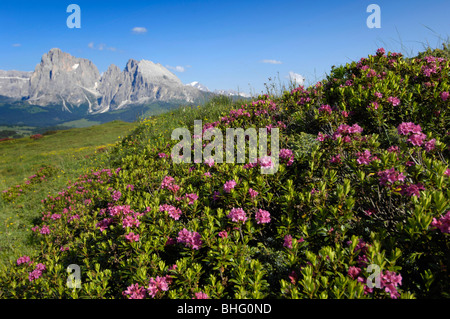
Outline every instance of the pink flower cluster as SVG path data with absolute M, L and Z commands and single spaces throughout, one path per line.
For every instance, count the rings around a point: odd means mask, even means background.
M 185 196 L 183 198 L 188 200 L 188 204 L 191 205 L 193 205 L 196 200 L 198 199 L 198 195 L 195 193 L 191 193 L 189 194 L 185 194 Z
M 162 277 L 158 276 L 155 278 L 150 278 L 149 283 L 147 290 L 149 294 L 152 298 L 154 298 L 158 292 L 164 291 L 168 291 L 169 289 L 169 285 L 171 282 L 172 278 L 170 276 L 166 276 Z
M 230 193 L 232 189 L 236 186 L 236 182 L 234 180 L 230 180 L 226 182 L 223 186 L 223 188 L 226 193 Z
M 440 217 L 439 219 L 433 218 L 431 225 L 432 228 L 439 229 L 442 233 L 446 233 L 449 234 L 450 232 L 450 211 L 448 211 L 445 215 Z
M 256 214 L 255 217 L 257 224 L 264 223 L 269 223 L 271 219 L 270 217 L 270 213 L 269 212 L 265 210 L 259 209 Z
M 121 197 L 122 195 L 120 191 L 114 191 L 112 195 L 112 199 L 115 201 L 118 201 Z
M 202 245 L 201 236 L 200 234 L 194 231 L 189 231 L 185 228 L 178 233 L 177 242 L 180 243 L 184 243 L 186 247 L 188 247 L 196 250 L 200 249 Z
M 178 220 L 180 217 L 182 213 L 180 209 L 168 204 L 164 204 L 159 206 L 159 210 L 162 212 L 164 211 L 168 213 L 170 217 L 176 220 Z
M 356 155 L 358 156 L 357 163 L 361 165 L 367 165 L 371 162 L 379 159 L 375 156 L 372 156 L 370 150 L 366 150 L 363 152 L 357 152 Z
M 140 223 L 138 217 L 142 216 L 144 213 L 139 213 L 132 210 L 129 205 L 124 205 L 120 206 L 111 206 L 108 208 L 110 217 L 105 218 L 97 223 L 96 227 L 100 229 L 101 232 L 105 231 L 109 226 L 114 223 L 116 218 L 122 223 L 122 228 L 133 227 L 139 227 Z
M 101 232 L 105 231 L 109 226 L 110 225 L 113 223 L 114 219 L 112 218 L 106 218 L 100 221 L 96 224 L 96 227 L 100 229 Z
M 298 240 L 293 238 L 292 235 L 289 234 L 284 237 L 284 241 L 283 246 L 289 248 L 287 249 L 292 249 L 293 247 L 293 242 L 295 241 L 299 243 L 303 242 L 304 241 L 303 237 Z
M 392 299 L 397 299 L 400 295 L 397 290 L 397 286 L 402 284 L 402 276 L 392 271 L 386 271 L 380 275 L 380 289 L 384 289 L 389 294 Z M 348 271 L 348 275 L 353 279 L 357 279 L 357 281 L 364 284 L 364 290 L 365 294 L 373 292 L 373 288 L 369 288 L 367 285 L 367 281 L 361 274 L 361 268 L 353 266 L 351 266 Z
M 19 265 L 25 263 L 29 264 L 30 262 L 30 257 L 25 255 L 26 256 L 19 257 L 16 262 L 18 266 Z
M 131 232 L 126 235 L 125 234 L 125 238 L 130 242 L 134 242 L 132 241 L 138 242 L 140 237 L 139 234 L 134 234 L 134 232 Z
M 287 166 L 291 166 L 293 164 L 294 160 L 294 156 L 292 151 L 288 149 L 281 149 L 279 152 L 279 156 L 282 160 L 284 163 L 285 161 Z
M 29 274 L 29 281 L 32 281 L 39 278 L 42 274 L 42 273 L 46 268 L 46 266 L 44 264 L 40 263 L 36 265 L 35 269 L 31 272 Z
M 270 169 L 274 167 L 274 163 L 272 162 L 272 158 L 269 156 L 265 156 L 263 157 L 258 159 L 258 164 L 263 168 Z
M 419 183 L 420 184 L 403 185 L 399 186 L 401 187 L 401 194 L 403 195 L 420 197 L 420 191 L 426 190 L 425 189 L 423 185 Z
M 230 217 L 233 222 L 238 222 L 242 221 L 244 224 L 247 219 L 247 217 L 245 211 L 241 208 L 233 208 L 227 216 L 229 219 Z
M 123 291 L 122 294 L 124 296 L 128 296 L 129 299 L 144 299 L 146 296 L 146 291 L 145 287 L 139 287 L 139 284 L 135 283 L 137 284 L 132 284 L 131 286 L 127 287 L 127 290 Z
M 386 100 L 394 106 L 396 106 L 400 104 L 400 99 L 396 97 L 392 97 L 392 96 L 390 97 Z
M 379 178 L 380 185 L 385 186 L 389 183 L 392 185 L 393 184 L 397 181 L 404 181 L 405 177 L 403 173 L 395 171 L 395 168 L 391 168 L 383 171 L 380 171 L 376 174 L 380 177 Z
M 204 160 L 204 163 L 210 167 L 213 167 L 215 163 L 214 158 L 208 158 Z
M 408 136 L 408 137 L 407 141 L 416 146 L 421 146 L 425 142 L 426 136 L 422 131 L 420 125 L 415 125 L 414 123 L 410 122 L 404 122 L 399 125 L 397 129 L 399 134 L 402 135 Z M 427 141 L 424 146 L 424 148 L 428 151 L 434 150 L 436 141 L 437 140 L 434 139 Z
M 206 293 L 202 292 L 197 292 L 196 294 L 195 292 L 193 299 L 209 299 L 209 297 Z
M 333 134 L 331 138 L 336 141 L 339 137 L 342 137 L 344 142 L 347 143 L 351 142 L 352 138 L 352 135 L 357 134 L 362 132 L 363 130 L 358 124 L 354 124 L 350 126 L 346 124 L 341 124 L 338 128 Z M 319 132 L 317 137 L 316 140 L 320 141 L 324 141 L 324 140 L 329 138 L 329 136 Z
M 450 94 L 449 92 L 445 91 L 441 93 L 440 96 L 443 101 L 445 101 L 449 98 Z
M 330 106 L 328 105 L 321 105 L 318 109 L 319 112 L 322 113 L 326 113 L 331 114 L 332 112 L 332 110 Z
M 252 199 L 253 199 L 259 194 L 255 189 L 254 191 L 251 187 L 248 192 L 249 192 L 251 200 Z
M 175 193 L 179 190 L 180 186 L 174 183 L 174 178 L 170 176 L 165 176 L 161 184 L 161 188 L 164 189 L 166 188 Z
M 169 286 L 173 278 L 167 275 L 162 277 L 158 276 L 155 278 L 150 278 L 148 288 L 143 287 L 139 287 L 139 284 L 133 284 L 126 289 L 126 290 L 122 292 L 122 295 L 128 297 L 128 299 L 144 299 L 148 293 L 153 299 L 159 292 L 164 291 L 169 291 Z

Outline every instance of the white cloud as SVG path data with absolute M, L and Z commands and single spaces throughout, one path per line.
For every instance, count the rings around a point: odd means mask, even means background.
M 261 61 L 262 63 L 275 64 L 282 64 L 282 62 L 277 60 L 269 59 L 265 59 Z
M 118 50 L 114 47 L 109 47 L 105 44 L 102 43 L 97 45 L 97 47 L 96 48 L 94 42 L 90 42 L 88 45 L 89 48 L 101 51 L 106 50 L 113 51 L 113 52 Z
M 19 47 L 22 45 L 19 43 L 15 43 L 11 45 L 14 47 Z
M 190 65 L 184 66 L 186 67 L 180 66 L 174 66 L 166 65 L 166 68 L 173 70 L 177 72 L 180 72 L 181 73 L 186 71 L 186 68 L 192 67 Z
M 301 75 L 290 70 L 288 78 L 293 82 L 294 82 L 298 85 L 303 85 L 305 80 L 305 78 Z
M 136 34 L 143 34 L 147 32 L 147 29 L 144 27 L 134 27 L 132 30 L 133 33 Z

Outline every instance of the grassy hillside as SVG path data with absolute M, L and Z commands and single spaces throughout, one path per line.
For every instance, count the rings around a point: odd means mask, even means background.
M 41 138 L 35 139 L 29 137 L 8 141 L 0 142 L 0 191 L 15 190 L 10 192 L 13 196 L 0 198 L 0 257 L 3 261 L 17 254 L 17 249 L 24 248 L 27 244 L 29 231 L 34 219 L 38 218 L 43 206 L 41 200 L 65 187 L 68 180 L 77 178 L 80 174 L 85 172 L 88 166 L 100 167 L 108 164 L 104 153 L 138 124 L 119 121 L 115 121 L 110 123 L 83 128 L 49 132 Z M 25 247 L 25 251 L 29 249 Z
M 143 120 L 133 131 L 100 157 L 86 165 L 82 174 L 45 198 L 30 232 L 38 250 L 32 253 L 23 250 L 0 270 L 0 297 L 5 298 L 296 298 L 370 298 L 379 299 L 440 298 L 449 297 L 450 234 L 450 170 L 448 160 L 450 153 L 450 61 L 441 53 L 449 50 L 445 47 L 410 59 L 381 48 L 368 56 L 332 69 L 326 79 L 311 86 L 291 88 L 279 96 L 261 95 L 253 100 L 234 103 L 228 99 L 214 100 L 203 107 L 182 107 L 169 113 Z M 210 155 L 207 144 L 219 141 L 229 128 L 265 128 L 273 132 L 279 130 L 279 153 L 261 154 L 256 162 L 251 163 L 247 147 L 245 163 L 222 163 L 219 156 L 225 145 L 216 146 Z M 195 151 L 194 120 L 202 120 L 202 134 L 213 133 L 213 141 L 203 137 L 202 162 L 194 162 L 192 153 L 188 163 L 177 163 L 170 153 L 178 142 L 170 137 L 174 128 L 188 128 L 191 140 L 186 146 Z M 66 267 L 72 263 L 80 267 L 80 287 L 68 288 Z M 47 168 L 37 173 L 37 182 L 53 168 Z M 262 174 L 277 163 L 279 168 L 274 174 Z M 18 190 L 9 190 L 2 198 L 15 197 Z M 23 214 L 34 215 L 27 209 Z M 267 150 L 274 146 L 270 140 Z

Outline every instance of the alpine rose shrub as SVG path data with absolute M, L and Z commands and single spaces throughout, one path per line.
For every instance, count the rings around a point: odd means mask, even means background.
M 449 117 L 450 66 L 445 50 L 427 51 L 412 59 L 380 48 L 374 54 L 332 69 L 326 79 L 308 87 L 299 86 L 286 91 L 280 96 L 265 94 L 244 103 L 217 99 L 207 108 L 183 108 L 165 115 L 144 119 L 137 128 L 106 153 L 110 167 L 93 170 L 68 183 L 63 189 L 42 199 L 41 217 L 34 226 L 32 236 L 40 245 L 35 254 L 23 255 L 0 269 L 0 294 L 2 298 L 99 298 L 149 299 L 172 298 L 183 299 L 340 298 L 397 299 L 446 297 L 450 288 L 448 268 L 450 216 Z M 169 154 L 177 142 L 170 139 L 170 131 L 181 125 L 189 128 L 196 119 L 203 119 L 202 135 L 215 129 L 225 134 L 227 128 L 265 128 L 269 135 L 279 128 L 279 170 L 273 174 L 261 174 L 260 168 L 274 167 L 275 154 L 260 154 L 256 162 L 250 162 L 249 149 L 245 151 L 245 163 L 221 163 L 212 159 L 203 147 L 204 162 L 175 163 Z M 81 284 L 76 290 L 67 288 L 67 267 L 74 264 L 80 266 Z M 25 183 L 1 193 L 8 203 L 30 189 Z M 370 285 L 374 267 L 379 270 L 379 285 Z M 188 147 L 195 151 L 195 140 Z M 45 182 L 42 172 L 38 182 Z M 38 181 L 30 178 L 30 186 Z

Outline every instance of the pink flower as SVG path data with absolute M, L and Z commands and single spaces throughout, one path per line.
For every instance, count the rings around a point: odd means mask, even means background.
M 378 98 L 382 98 L 383 96 L 383 94 L 379 92 L 375 92 L 374 95 Z
M 245 211 L 241 208 L 233 208 L 227 216 L 229 219 L 230 217 L 233 222 L 237 222 L 241 221 L 244 223 L 247 219 L 247 217 Z
M 349 267 L 348 274 L 350 277 L 354 279 L 360 274 L 361 270 L 360 268 L 354 266 L 350 266 L 352 267 Z
M 213 167 L 215 163 L 214 159 L 213 158 L 209 158 L 204 160 L 205 164 L 206 164 L 210 167 Z
M 384 274 L 381 274 L 381 286 L 382 290 L 384 288 L 385 292 L 389 293 L 392 299 L 397 299 L 400 295 L 398 292 L 396 286 L 401 285 L 402 279 L 402 278 L 400 274 L 394 274 L 396 273 L 392 271 L 385 271 Z
M 230 193 L 232 189 L 236 186 L 236 182 L 234 180 L 230 180 L 226 182 L 223 186 L 223 188 L 226 193 Z
M 40 233 L 46 235 L 46 234 L 50 234 L 50 230 L 48 226 L 46 225 L 45 225 L 40 229 Z
M 319 112 L 325 112 L 329 114 L 333 113 L 332 112 L 332 110 L 330 106 L 328 105 L 322 105 L 318 108 Z
M 228 236 L 228 235 L 227 231 L 223 230 L 225 231 L 220 231 L 218 234 L 219 237 L 223 238 L 227 238 Z
M 417 133 L 415 134 L 411 134 L 407 141 L 408 141 L 412 144 L 416 146 L 421 146 L 424 142 L 426 138 L 426 135 L 422 133 Z
M 395 171 L 395 168 L 391 168 L 383 171 L 379 171 L 377 174 L 380 178 L 380 185 L 384 186 L 388 183 L 394 184 L 397 181 L 404 181 L 405 176 L 400 172 Z
M 29 274 L 29 281 L 32 281 L 39 278 L 42 274 L 42 273 L 46 268 L 46 266 L 44 264 L 40 263 L 36 265 L 35 269 L 31 272 Z
M 322 142 L 328 137 L 326 136 L 320 132 L 319 132 L 317 138 L 315 139 Z
M 448 94 L 450 93 L 445 91 L 441 93 L 440 96 L 443 101 L 446 101 L 448 98 L 450 94 Z
M 435 146 L 435 144 L 436 140 L 434 139 L 430 139 L 432 140 L 427 141 L 424 145 L 425 150 L 428 152 L 432 150 L 434 150 Z
M 198 199 L 198 195 L 194 193 L 190 193 L 192 194 L 186 194 L 185 197 L 186 198 L 189 200 L 188 204 L 190 205 L 194 204 L 194 202 Z
M 399 151 L 399 147 L 395 145 L 394 146 L 390 146 L 387 150 L 389 153 L 390 151 L 390 153 Z
M 331 163 L 340 164 L 342 163 L 341 155 L 340 154 L 336 154 L 338 155 L 332 157 L 330 161 Z
M 283 246 L 289 248 L 287 249 L 291 249 L 293 248 L 292 243 L 293 239 L 291 235 L 287 235 L 284 237 L 284 241 Z
M 140 223 L 136 216 L 128 215 L 123 218 L 122 223 L 123 228 L 132 227 L 139 227 Z
M 401 194 L 404 195 L 409 196 L 413 196 L 420 197 L 420 191 L 426 190 L 422 184 L 412 184 L 408 186 L 404 185 L 401 185 Z
M 249 192 L 251 199 L 254 199 L 258 194 L 258 192 L 254 190 L 251 188 L 250 188 L 248 192 Z
M 139 236 L 140 238 L 139 234 L 135 234 L 132 232 L 131 232 L 126 235 L 125 236 L 126 239 L 130 242 L 134 241 L 137 242 L 139 241 Z
M 120 199 L 121 195 L 122 195 L 120 191 L 114 191 L 112 195 L 112 199 L 115 201 L 118 201 Z
M 439 218 L 438 219 L 434 218 L 433 219 L 430 226 L 431 228 L 438 229 L 443 233 L 450 233 L 450 211 L 447 212 L 447 213 Z
M 178 233 L 177 242 L 182 243 L 184 243 L 186 247 L 190 247 L 190 248 L 198 250 L 201 246 L 202 245 L 201 236 L 200 234 L 194 231 L 193 232 L 186 230 L 188 229 L 183 228 L 183 230 L 182 230 Z
M 61 218 L 61 214 L 55 214 L 57 213 L 51 215 L 51 219 L 56 220 Z
M 195 297 L 192 298 L 194 299 L 209 299 L 208 295 L 206 293 L 202 292 L 197 292 L 196 294 L 195 292 Z
M 288 149 L 281 149 L 279 152 L 279 156 L 286 164 L 288 166 L 292 165 L 292 164 L 294 160 L 294 156 L 292 151 Z
M 168 213 L 170 217 L 174 219 L 174 220 L 178 220 L 182 213 L 180 209 L 173 206 L 172 205 L 164 204 L 165 205 L 160 205 L 160 207 L 159 207 L 161 212 L 164 211 Z
M 446 169 L 446 172 L 445 170 L 444 175 L 449 176 L 450 176 L 450 169 Z
M 385 49 L 383 48 L 379 48 L 378 50 L 377 48 L 376 54 L 379 56 L 383 56 L 385 53 Z
M 270 214 L 269 212 L 265 210 L 259 209 L 255 216 L 256 221 L 257 219 L 257 224 L 264 223 L 269 223 L 271 219 L 270 218 Z
M 19 265 L 23 263 L 27 263 L 27 265 L 30 261 L 30 257 L 25 255 L 26 256 L 19 257 L 16 262 L 18 266 Z
M 263 168 L 270 169 L 274 167 L 274 165 L 270 156 L 265 156 L 259 159 L 258 160 L 259 165 Z
M 386 100 L 389 102 L 394 106 L 396 106 L 400 104 L 400 99 L 396 97 L 390 97 Z
M 420 125 L 415 125 L 414 123 L 410 122 L 404 122 L 400 124 L 397 129 L 399 134 L 402 135 L 416 134 L 421 133 L 421 129 Z
M 356 160 L 358 164 L 362 164 L 366 165 L 370 164 L 370 162 L 374 159 L 372 158 L 371 160 L 371 154 L 370 150 L 365 150 L 365 151 L 361 153 L 362 152 L 357 152 L 357 154 L 355 155 L 359 156 L 357 160 Z
M 139 286 L 137 283 L 132 285 L 126 288 L 128 289 L 122 292 L 123 296 L 128 296 L 129 299 L 144 299 L 146 295 L 146 289 L 143 287 L 139 287 Z
M 161 184 L 161 188 L 163 189 L 167 188 L 168 189 L 174 193 L 175 193 L 179 190 L 180 186 L 174 183 L 174 178 L 170 176 L 165 176 Z
M 374 101 L 375 102 L 372 102 L 366 107 L 369 108 L 373 107 L 375 110 L 378 109 L 379 105 L 378 102 Z
M 158 276 L 155 278 L 150 278 L 149 283 L 149 287 L 148 285 L 147 291 L 152 298 L 154 298 L 158 292 L 165 291 L 169 290 L 169 285 L 171 281 L 171 280 L 170 276 L 166 276 L 162 277 Z
M 96 227 L 100 229 L 101 232 L 105 231 L 113 221 L 113 218 L 106 218 L 96 224 Z

